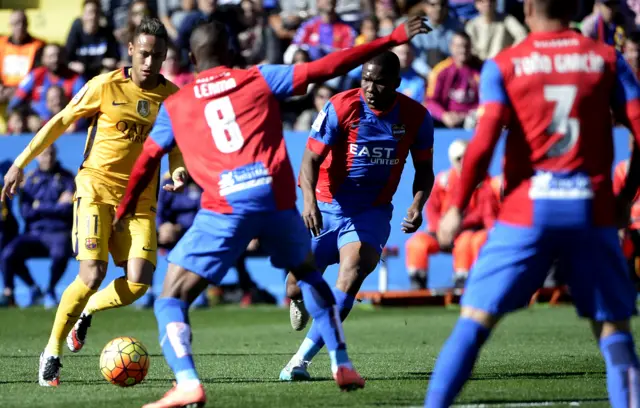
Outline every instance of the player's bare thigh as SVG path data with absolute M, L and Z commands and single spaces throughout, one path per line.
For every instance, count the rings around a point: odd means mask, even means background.
M 377 266 L 380 256 L 374 247 L 364 242 L 354 242 L 344 245 L 340 250 L 340 257 L 338 278 L 335 286 L 340 290 L 354 296 L 356 295 L 365 279 Z M 301 299 L 301 291 L 297 284 L 297 280 L 292 272 L 287 275 L 286 294 L 290 299 Z M 324 273 L 324 269 L 320 272 Z
M 177 265 L 170 263 L 165 277 L 162 292 L 160 298 L 178 298 L 190 305 L 207 287 L 209 282 L 205 279 L 197 274 Z
M 364 281 L 369 274 L 375 270 L 380 260 L 380 256 L 377 250 L 371 245 L 365 242 L 358 241 L 349 243 L 343 246 L 339 250 L 340 254 L 339 271 L 336 286 L 342 292 L 355 296 L 358 292 Z

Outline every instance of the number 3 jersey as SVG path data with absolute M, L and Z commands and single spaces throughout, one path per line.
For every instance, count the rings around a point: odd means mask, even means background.
M 217 67 L 201 72 L 193 83 L 187 85 L 164 103 L 150 136 L 157 145 L 166 150 L 176 143 L 183 155 L 189 174 L 202 189 L 202 208 L 219 213 L 248 213 L 290 209 L 295 208 L 295 180 L 284 142 L 278 99 L 291 96 L 296 91 L 306 91 L 306 69 L 301 66 L 264 65 L 246 70 Z
M 518 45 L 504 51 L 484 65 L 480 81 L 480 107 L 478 113 L 480 124 L 483 116 L 503 111 L 509 131 L 506 140 L 504 171 L 506 191 L 498 220 L 518 225 L 573 227 L 613 225 L 615 215 L 611 176 L 613 157 L 613 147 L 611 107 L 629 116 L 638 115 L 637 104 L 628 104 L 639 97 L 637 81 L 620 54 L 608 45 L 594 41 L 570 30 L 557 32 L 534 33 Z M 461 186 L 461 197 L 466 196 L 473 186 Z M 485 143 L 478 141 L 477 146 L 483 150 Z

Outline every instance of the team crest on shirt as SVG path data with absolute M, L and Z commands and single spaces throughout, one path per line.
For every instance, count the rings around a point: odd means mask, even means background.
M 137 105 L 137 110 L 138 114 L 144 118 L 146 118 L 150 113 L 150 104 L 148 100 L 138 100 Z
M 87 250 L 96 250 L 98 247 L 98 238 L 86 238 L 85 241 L 85 246 Z
M 397 139 L 401 139 L 405 134 L 406 133 L 406 129 L 405 125 L 401 124 L 395 124 L 393 125 L 392 126 L 392 133 L 393 137 Z

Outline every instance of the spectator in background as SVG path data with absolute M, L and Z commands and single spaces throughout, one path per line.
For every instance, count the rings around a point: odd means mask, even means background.
M 440 127 L 457 128 L 463 125 L 468 116 L 472 115 L 478 105 L 479 97 L 479 79 L 482 62 L 471 54 L 471 40 L 466 32 L 461 31 L 454 34 L 451 41 L 451 56 L 440 63 L 434 68 L 429 77 L 426 98 L 426 105 L 434 119 L 435 126 Z
M 484 60 L 495 57 L 502 50 L 523 40 L 527 35 L 527 30 L 517 19 L 512 16 L 498 13 L 496 4 L 497 0 L 475 0 L 475 4 L 480 14 L 468 22 L 465 28 L 471 39 L 473 54 Z
M 463 29 L 463 25 L 456 19 L 449 15 L 448 3 L 447 0 L 424 0 L 423 5 L 423 9 L 430 23 L 434 30 L 427 35 L 415 36 L 411 42 L 416 51 L 416 58 L 413 64 L 414 70 L 420 75 L 427 78 L 433 67 L 450 56 L 450 44 L 454 33 Z
M 244 61 L 248 65 L 258 65 L 266 62 L 267 54 L 267 32 L 266 21 L 260 9 L 254 0 L 241 0 L 240 5 L 242 12 L 242 19 L 243 29 L 238 35 L 238 39 L 242 56 Z
M 31 36 L 28 32 L 28 21 L 25 12 L 21 10 L 13 10 L 9 17 L 10 35 L 0 37 L 0 104 L 6 104 L 11 98 L 18 85 L 39 62 L 44 43 L 40 40 Z
M 625 42 L 624 51 L 624 57 L 631 67 L 637 78 L 640 78 L 640 32 L 636 31 L 631 33 L 630 33 Z
M 449 7 L 452 11 L 455 16 L 462 22 L 466 22 L 476 17 L 478 14 L 477 2 L 473 0 L 449 0 Z
M 12 210 L 12 200 L 7 198 L 0 203 L 0 255 L 5 247 L 18 235 L 19 227 Z M 12 164 L 12 160 L 8 160 L 0 162 L 0 174 L 6 174 Z M 8 306 L 9 297 L 2 296 L 0 299 L 0 306 Z M 5 276 L 2 268 L 2 264 L 0 261 L 0 272 Z M 0 186 L 3 186 L 3 178 L 0 178 Z
M 28 74 L 24 81 L 19 86 L 9 104 L 8 108 L 9 112 L 23 105 L 30 105 L 31 109 L 40 116 L 46 115 L 47 110 L 46 105 L 46 94 L 49 87 L 56 85 L 60 86 L 64 91 L 65 96 L 70 99 L 83 87 L 86 82 L 83 77 L 69 69 L 67 65 L 67 60 L 64 48 L 56 44 L 47 44 L 43 50 L 42 59 L 43 66 L 36 68 Z
M 183 62 L 188 62 L 189 41 L 192 31 L 200 21 L 217 21 L 226 25 L 229 36 L 229 41 L 230 51 L 238 58 L 240 49 L 237 36 L 242 29 L 242 25 L 240 22 L 238 11 L 233 6 L 223 7 L 219 7 L 216 0 L 197 0 L 197 12 L 188 14 L 184 19 L 180 27 L 178 27 L 178 37 L 177 44 Z
M 106 27 L 100 26 L 101 12 L 99 0 L 84 0 L 82 17 L 75 20 L 72 25 L 67 39 L 66 48 L 69 60 L 69 67 L 74 71 L 84 76 L 87 80 L 101 73 L 103 69 L 111 71 L 115 69 L 119 58 L 118 45 L 110 29 Z
M 7 120 L 6 134 L 11 135 L 17 135 L 29 132 L 27 125 L 27 116 L 23 110 L 24 109 L 17 109 L 8 114 Z
M 181 87 L 193 81 L 194 77 L 193 73 L 189 72 L 181 65 L 178 51 L 176 47 L 170 44 L 167 49 L 167 53 L 165 61 L 163 63 L 161 70 L 161 74 L 168 80 Z
M 169 35 L 173 41 L 177 41 L 178 37 L 178 30 L 186 16 L 197 12 L 196 7 L 196 0 L 158 0 L 158 16 L 166 28 Z
M 121 65 L 129 65 L 131 62 L 131 57 L 128 52 L 129 45 L 133 40 L 134 33 L 136 28 L 141 22 L 144 17 L 150 15 L 150 11 L 146 0 L 133 0 L 129 5 L 128 11 L 127 24 L 123 27 L 115 31 L 115 37 L 119 44 L 119 53 L 121 61 Z
M 38 168 L 27 174 L 20 198 L 21 213 L 26 225 L 24 233 L 13 240 L 2 252 L 0 259 L 4 273 L 5 295 L 5 304 L 15 303 L 13 297 L 14 275 L 21 277 L 30 288 L 30 304 L 42 297 L 41 292 L 31 277 L 25 263 L 27 259 L 48 257 L 52 260 L 49 284 L 45 293 L 45 308 L 51 308 L 58 305 L 55 288 L 65 271 L 69 260 L 73 254 L 69 238 L 71 233 L 73 218 L 74 175 L 62 167 L 57 160 L 55 146 L 51 145 L 38 158 Z
M 312 60 L 316 60 L 333 51 L 353 47 L 357 33 L 351 26 L 340 20 L 336 12 L 336 0 L 317 0 L 317 6 L 319 15 L 304 22 L 297 31 L 292 46 L 286 52 L 292 54 L 296 49 L 301 48 L 307 49 Z M 284 60 L 287 61 L 286 55 Z
M 290 44 L 295 35 L 296 30 L 300 25 L 303 20 L 309 16 L 307 0 L 262 0 L 263 8 L 267 16 L 268 27 L 267 36 L 269 43 L 270 51 L 268 57 L 270 63 L 277 64 L 283 62 L 283 56 L 284 52 Z
M 393 51 L 399 57 L 401 72 L 400 70 L 401 82 L 397 91 L 402 93 L 407 96 L 420 103 L 424 103 L 425 87 L 425 82 L 424 78 L 417 74 L 412 67 L 412 64 L 415 58 L 413 50 L 409 44 L 404 44 L 393 48 Z
M 336 94 L 336 90 L 324 84 L 320 84 L 313 89 L 313 106 L 309 109 L 304 110 L 297 118 L 293 127 L 293 130 L 298 131 L 309 131 L 313 122 L 328 100 Z
M 66 96 L 63 89 L 59 86 L 55 85 L 48 88 L 46 95 L 46 112 L 41 112 L 39 117 L 40 123 L 38 126 L 38 130 L 54 116 L 57 114 L 68 104 L 69 100 Z M 87 126 L 87 122 L 85 119 L 81 119 L 69 126 L 65 133 L 71 133 L 76 132 L 81 129 L 85 129 Z
M 39 64 L 42 49 L 45 44 L 40 40 L 33 37 L 28 33 L 28 20 L 23 10 L 13 10 L 9 16 L 9 28 L 10 36 L 0 36 L 0 134 L 6 130 L 6 124 L 4 120 L 6 107 L 8 103 L 13 96 L 17 87 L 35 65 Z
M 622 50 L 625 40 L 624 16 L 620 12 L 620 2 L 623 0 L 597 0 L 594 9 L 594 13 L 586 17 L 582 23 L 581 29 L 583 34 L 588 37 L 602 41 L 610 45 L 615 46 L 618 50 Z
M 379 36 L 377 35 L 379 26 L 378 23 L 378 19 L 374 17 L 370 17 L 363 20 L 360 27 L 360 33 L 354 42 L 356 46 L 368 43 L 376 39 Z
M 423 289 L 427 287 L 429 264 L 429 257 L 441 251 L 450 252 L 452 248 L 440 248 L 436 236 L 440 219 L 447 211 L 458 183 L 462 166 L 462 159 L 467 148 L 468 142 L 461 139 L 455 139 L 448 148 L 448 154 L 451 166 L 448 170 L 443 171 L 436 175 L 433 187 L 425 209 L 427 223 L 426 232 L 418 231 L 411 236 L 405 244 L 406 252 L 406 266 L 410 277 L 412 288 L 417 289 Z

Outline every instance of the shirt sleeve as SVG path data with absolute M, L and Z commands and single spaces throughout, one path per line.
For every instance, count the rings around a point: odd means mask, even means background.
M 434 132 L 433 120 L 430 114 L 426 111 L 425 117 L 418 131 L 416 139 L 411 148 L 411 153 L 414 160 L 417 161 L 431 160 L 433 154 Z
M 509 100 L 506 91 L 502 74 L 497 64 L 494 60 L 487 60 L 484 65 L 480 77 L 480 82 L 479 86 L 480 92 L 480 104 L 493 103 L 498 103 L 506 106 L 510 106 Z
M 76 94 L 66 107 L 45 124 L 43 128 L 36 134 L 14 163 L 18 167 L 23 168 L 27 165 L 60 137 L 70 125 L 80 118 L 94 115 L 99 112 L 101 103 L 102 83 L 95 81 L 88 81 Z
M 294 81 L 295 65 L 262 65 L 258 67 L 261 74 L 267 83 L 272 93 L 279 99 L 284 99 L 294 95 Z
M 149 137 L 164 151 L 171 151 L 175 145 L 175 139 L 171 121 L 167 110 L 164 105 L 162 105 L 157 116 Z
M 329 152 L 332 146 L 336 144 L 340 138 L 339 120 L 333 103 L 329 100 L 325 105 L 322 111 L 318 115 L 312 126 L 307 145 L 307 149 L 321 156 L 325 157 Z

